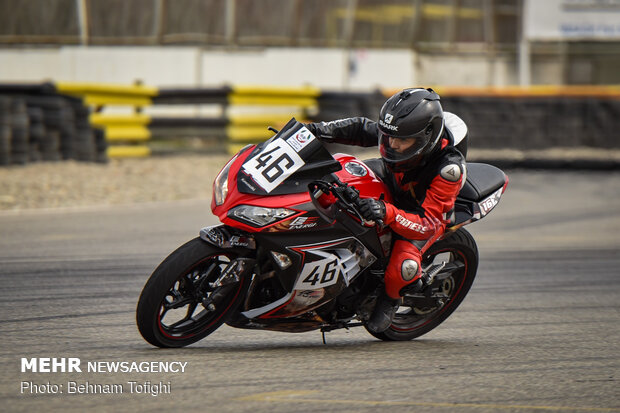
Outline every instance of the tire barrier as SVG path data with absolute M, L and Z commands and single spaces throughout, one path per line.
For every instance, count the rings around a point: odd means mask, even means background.
M 10 165 L 10 161 L 12 133 L 11 124 L 11 112 L 10 114 L 11 103 L 10 99 L 0 96 L 0 166 Z
M 568 147 L 620 148 L 620 142 L 617 138 L 617 132 L 620 128 L 620 87 L 535 87 L 525 90 L 509 88 L 498 90 L 469 90 L 465 92 L 458 89 L 438 91 L 442 97 L 442 104 L 445 110 L 458 114 L 468 126 L 471 138 L 471 144 L 479 148 L 529 150 Z
M 311 87 L 224 86 L 217 88 L 156 88 L 139 85 L 113 85 L 82 83 L 46 83 L 41 85 L 0 85 L 0 165 L 19 164 L 40 160 L 53 161 L 64 159 L 104 162 L 109 158 L 149 156 L 153 152 L 179 151 L 183 146 L 180 141 L 193 139 L 208 143 L 205 147 L 209 150 L 236 152 L 243 146 L 269 138 L 273 133 L 268 126 L 278 129 L 294 116 L 302 122 L 327 121 L 354 116 L 365 116 L 371 119 L 377 119 L 381 105 L 395 90 L 377 90 L 369 93 L 324 91 Z M 620 124 L 620 87 L 541 86 L 528 88 L 436 88 L 445 110 L 458 114 L 468 125 L 472 147 L 483 149 L 508 149 L 525 150 L 565 147 L 619 148 L 620 142 L 616 137 Z M 143 109 L 164 106 L 215 107 L 214 116 L 148 116 Z M 130 114 L 111 114 L 102 110 L 110 105 L 128 107 Z
M 106 150 L 107 146 L 103 135 L 96 133 L 89 120 L 90 110 L 81 99 L 59 93 L 54 85 L 47 83 L 40 85 L 0 85 L 0 165 L 23 165 L 30 162 L 72 160 L 91 162 L 107 162 Z
M 620 125 L 620 86 L 594 86 L 590 87 L 572 86 L 556 87 L 542 86 L 526 88 L 434 88 L 440 94 L 443 110 L 455 113 L 464 120 L 469 130 L 470 146 L 480 149 L 506 149 L 525 150 L 569 147 L 620 148 L 620 141 L 617 136 Z M 347 100 L 346 94 L 334 94 L 330 104 L 320 104 L 321 110 L 314 120 L 326 121 L 351 116 L 364 116 L 377 120 L 379 110 L 384 101 L 398 90 L 386 90 L 380 93 L 358 96 L 354 94 Z M 338 106 L 337 101 L 348 101 L 347 106 Z
M 11 122 L 11 129 L 12 133 L 11 140 L 11 148 L 10 155 L 12 163 L 23 165 L 29 162 L 29 143 L 30 137 L 29 130 L 30 122 L 25 101 L 21 100 L 12 100 L 11 105 L 11 113 L 12 117 Z

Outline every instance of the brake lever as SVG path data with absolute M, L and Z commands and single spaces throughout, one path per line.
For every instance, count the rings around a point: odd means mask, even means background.
M 338 193 L 337 196 L 347 204 L 356 204 L 359 199 L 360 192 L 355 187 L 341 181 L 336 177 L 334 183 L 337 184 L 331 188 Z M 336 193 L 333 194 L 336 195 Z
M 359 192 L 356 188 L 352 186 L 348 186 L 348 184 L 337 181 L 338 186 L 332 187 L 332 191 L 344 208 L 354 213 L 357 218 L 362 222 L 365 222 L 361 214 L 358 209 Z
M 360 198 L 359 196 L 360 192 L 354 186 L 350 186 L 346 183 L 341 182 L 336 176 L 333 183 L 322 181 L 315 181 L 310 184 L 315 187 L 314 188 L 324 193 L 330 193 L 336 197 L 337 201 L 341 206 L 350 211 L 363 223 L 371 223 L 374 221 L 366 221 L 358 210 L 358 202 Z M 382 220 L 378 220 L 373 223 L 383 229 L 384 224 Z

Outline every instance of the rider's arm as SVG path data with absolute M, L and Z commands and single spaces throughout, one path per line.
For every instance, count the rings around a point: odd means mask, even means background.
M 398 234 L 408 239 L 415 240 L 424 240 L 432 238 L 436 233 L 445 229 L 450 211 L 454 208 L 454 204 L 461 187 L 463 176 L 462 166 L 457 163 L 449 163 L 442 166 L 440 173 L 434 177 L 417 212 L 410 212 L 397 208 L 393 204 L 385 203 L 386 211 L 384 223 L 392 228 Z
M 378 144 L 378 131 L 377 124 L 369 119 L 362 117 L 355 117 L 351 118 L 326 122 L 320 122 L 307 124 L 306 127 L 316 136 L 321 140 L 328 143 L 334 143 L 370 147 Z

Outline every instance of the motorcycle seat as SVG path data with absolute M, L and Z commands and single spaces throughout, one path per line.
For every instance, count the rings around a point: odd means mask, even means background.
M 467 174 L 466 181 L 458 196 L 458 197 L 469 201 L 480 202 L 493 193 L 504 186 L 506 182 L 506 177 L 503 171 L 496 167 L 491 165 L 480 163 L 471 163 L 467 162 Z

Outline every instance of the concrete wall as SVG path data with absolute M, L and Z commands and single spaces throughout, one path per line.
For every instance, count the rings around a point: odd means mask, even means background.
M 480 55 L 469 56 L 465 55 L 434 55 L 421 57 L 416 62 L 417 71 L 420 75 L 419 80 L 422 85 L 464 86 L 499 86 L 512 85 L 516 83 L 515 62 L 503 57 L 498 57 L 492 60 Z
M 0 49 L 0 82 L 39 82 L 44 80 L 119 83 L 132 83 L 138 79 L 148 85 L 164 87 L 185 86 L 219 86 L 223 84 L 259 84 L 289 86 L 310 85 L 328 89 L 343 90 L 371 90 L 377 88 L 398 88 L 423 85 L 466 85 L 477 86 L 514 84 L 514 63 L 499 58 L 490 64 L 484 56 L 418 56 L 411 50 L 359 50 L 296 48 L 221 50 L 204 50 L 194 47 L 94 47 L 68 46 L 59 48 Z
M 82 81 L 112 83 L 132 83 L 137 80 L 141 80 L 146 84 L 155 86 L 169 84 L 183 86 L 194 86 L 199 78 L 196 72 L 199 51 L 195 48 L 172 48 L 168 49 L 140 47 L 64 47 L 57 49 L 0 49 L 0 82 L 38 82 L 43 80 L 68 81 Z

